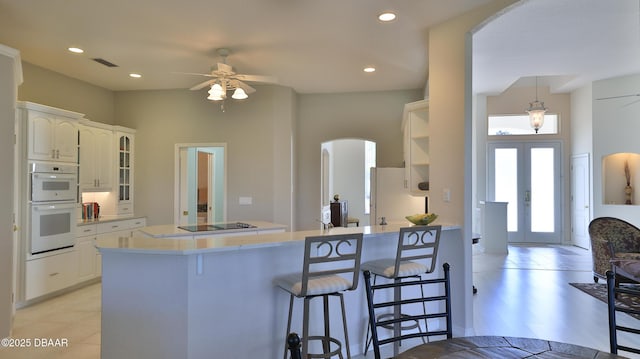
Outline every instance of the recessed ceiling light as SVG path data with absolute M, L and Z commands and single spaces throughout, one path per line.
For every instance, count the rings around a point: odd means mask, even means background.
M 371 73 L 376 71 L 377 70 L 373 67 L 365 67 L 363 70 L 364 72 Z
M 68 51 L 75 53 L 78 53 L 79 54 L 84 52 L 84 50 L 80 48 L 74 47 L 70 47 L 69 46 Z
M 140 74 L 134 73 L 130 73 L 129 76 L 133 78 L 140 78 L 143 76 Z
M 392 21 L 396 19 L 396 14 L 392 12 L 383 12 L 385 13 L 381 13 L 378 17 L 379 20 L 383 22 L 388 22 Z

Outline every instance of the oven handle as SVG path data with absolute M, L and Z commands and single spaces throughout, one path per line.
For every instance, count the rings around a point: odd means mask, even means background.
M 42 178 L 47 179 L 71 180 L 74 180 L 77 176 L 73 174 L 68 174 L 38 173 L 34 173 L 33 176 L 34 179 L 38 179 Z
M 31 208 L 35 211 L 49 210 L 68 209 L 72 209 L 76 207 L 75 201 L 74 203 L 65 203 L 59 204 L 61 203 L 51 204 L 33 204 Z

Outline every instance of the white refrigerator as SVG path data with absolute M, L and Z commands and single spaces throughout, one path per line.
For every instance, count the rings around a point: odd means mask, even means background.
M 426 213 L 428 209 L 428 198 L 425 196 L 415 196 L 410 194 L 408 189 L 404 188 L 404 168 L 379 168 L 373 167 L 371 170 L 371 191 L 370 214 L 370 221 L 371 225 L 380 224 L 382 217 L 385 217 L 387 223 L 402 223 L 411 224 L 406 220 L 405 216 L 420 213 Z

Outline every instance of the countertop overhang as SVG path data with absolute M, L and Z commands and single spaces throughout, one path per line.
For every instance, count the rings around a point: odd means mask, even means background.
M 206 237 L 194 239 L 184 238 L 166 238 L 175 236 L 170 235 L 153 237 L 138 235 L 126 238 L 105 238 L 96 240 L 96 246 L 101 253 L 112 252 L 165 255 L 187 255 L 255 248 L 261 248 L 274 247 L 301 242 L 308 236 L 313 236 L 356 233 L 363 233 L 365 238 L 389 235 L 395 238 L 401 227 L 409 227 L 410 225 L 401 223 L 395 224 L 391 223 L 385 226 L 341 227 L 303 231 L 240 235 L 236 233 L 231 236 L 218 235 L 214 237 Z M 167 225 L 165 226 L 154 226 L 159 234 L 163 227 L 168 230 L 184 231 L 175 226 Z M 460 225 L 446 225 L 442 224 L 442 231 L 461 229 Z

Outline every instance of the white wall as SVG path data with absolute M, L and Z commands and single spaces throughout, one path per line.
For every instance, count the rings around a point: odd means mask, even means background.
M 340 194 L 340 201 L 348 201 L 348 213 L 349 217 L 359 218 L 361 222 L 360 225 L 368 225 L 368 216 L 364 212 L 364 206 L 365 198 L 364 194 L 365 176 L 365 149 L 363 140 L 349 139 L 334 141 L 332 158 L 333 168 L 332 174 L 333 182 L 332 194 Z
M 640 206 L 636 205 L 610 204 L 604 204 L 605 200 L 603 195 L 605 186 L 603 179 L 603 171 L 608 170 L 602 166 L 602 160 L 605 156 L 623 152 L 636 153 L 640 154 L 640 103 L 637 96 L 604 100 L 597 100 L 602 98 L 625 95 L 634 95 L 640 93 L 640 75 L 632 75 L 593 82 L 592 91 L 593 103 L 593 187 L 594 217 L 609 216 L 618 217 L 636 225 L 640 227 Z M 623 177 L 624 173 L 618 169 L 613 168 Z M 638 171 L 634 167 L 632 173 Z M 640 190 L 640 188 L 635 188 L 634 191 Z M 638 180 L 632 177 L 632 181 Z
M 585 154 L 589 154 L 590 166 L 589 183 L 593 184 L 593 140 L 592 87 L 592 83 L 576 90 L 571 93 L 571 123 L 572 123 L 570 144 L 571 148 L 570 152 L 571 156 Z M 594 208 L 593 195 L 591 195 L 589 207 L 590 218 L 594 219 Z

